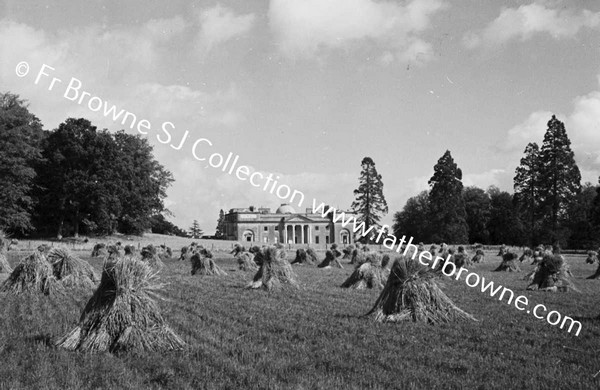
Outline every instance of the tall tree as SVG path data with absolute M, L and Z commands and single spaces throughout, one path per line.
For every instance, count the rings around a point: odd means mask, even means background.
M 192 225 L 189 230 L 190 230 L 190 234 L 192 238 L 197 239 L 198 239 L 202 236 L 203 232 L 199 225 L 199 224 L 197 220 L 194 220 Z
M 468 227 L 470 243 L 476 243 L 487 244 L 489 241 L 489 232 L 487 228 L 491 213 L 491 207 L 489 195 L 482 189 L 474 186 L 466 187 L 463 192 L 463 197 L 465 205 L 466 216 L 466 220 Z
M 2 181 L 0 188 L 0 228 L 20 234 L 33 229 L 31 218 L 35 200 L 32 193 L 36 173 L 34 167 L 41 158 L 40 142 L 43 136 L 42 125 L 38 118 L 29 111 L 25 100 L 20 99 L 18 95 L 7 93 L 0 93 L 0 177 Z
M 490 197 L 490 218 L 488 224 L 488 228 L 490 235 L 490 240 L 492 244 L 522 245 L 525 241 L 523 237 L 523 230 L 513 201 L 513 197 L 509 192 L 501 191 L 496 187 L 492 186 L 487 190 Z
M 588 182 L 583 186 L 581 191 L 570 204 L 567 212 L 568 218 L 567 225 L 569 232 L 568 247 L 580 249 L 596 249 L 600 242 L 600 237 L 594 232 L 594 228 L 592 222 L 593 204 L 597 195 L 597 191 L 600 187 L 594 186 Z
M 463 188 L 462 179 L 462 172 L 454 161 L 449 150 L 447 150 L 434 167 L 434 173 L 428 183 L 432 187 L 429 194 L 430 208 L 430 222 L 435 232 L 431 237 L 433 241 L 443 241 L 449 243 L 466 243 L 468 240 L 468 227 L 466 221 L 466 213 L 462 193 Z
M 581 175 L 574 158 L 574 154 L 570 147 L 570 142 L 563 123 L 553 115 L 548 124 L 540 154 L 540 198 L 547 228 L 546 239 L 553 241 L 564 241 L 563 234 L 559 230 L 560 224 L 566 217 L 566 213 L 569 205 L 581 189 Z
M 430 231 L 428 223 L 429 219 L 429 200 L 428 191 L 423 191 L 416 196 L 409 198 L 407 202 L 401 211 L 395 213 L 394 218 L 393 232 L 396 237 L 401 237 L 405 235 L 408 237 L 413 237 L 415 240 L 427 242 L 430 240 Z
M 525 156 L 520 160 L 520 164 L 516 169 L 514 180 L 514 200 L 524 225 L 529 241 L 529 246 L 534 247 L 539 241 L 538 235 L 540 214 L 540 176 L 541 166 L 539 146 L 535 143 L 529 143 L 524 150 Z
M 223 209 L 220 209 L 219 216 L 216 229 L 215 236 L 215 237 L 219 239 L 223 239 L 225 236 L 225 214 Z
M 359 187 L 354 190 L 355 199 L 351 206 L 353 210 L 357 215 L 357 221 L 365 223 L 365 230 L 367 230 L 372 226 L 379 226 L 379 221 L 388 211 L 387 203 L 383 194 L 383 186 L 382 177 L 376 170 L 374 161 L 369 157 L 364 157 L 361 163 L 362 170 L 359 179 Z M 360 241 L 366 241 L 369 239 L 363 236 Z

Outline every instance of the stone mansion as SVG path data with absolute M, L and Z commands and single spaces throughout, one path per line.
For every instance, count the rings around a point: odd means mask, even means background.
M 231 209 L 225 216 L 225 239 L 243 242 L 253 242 L 259 244 L 287 243 L 292 244 L 328 244 L 332 243 L 349 244 L 355 242 L 350 230 L 339 223 L 333 222 L 329 213 L 325 218 L 320 214 L 313 213 L 313 209 L 306 209 L 304 213 L 298 213 L 288 204 L 282 204 L 274 213 L 268 208 L 239 208 Z M 355 215 L 350 211 L 343 211 L 348 216 Z

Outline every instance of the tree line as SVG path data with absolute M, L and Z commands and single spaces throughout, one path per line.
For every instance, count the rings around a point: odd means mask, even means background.
M 452 158 L 450 151 L 446 151 L 434 167 L 434 174 L 429 181 L 430 189 L 410 198 L 402 210 L 395 214 L 393 230 L 397 236 L 406 235 L 425 242 L 470 243 L 524 245 L 553 244 L 557 243 L 563 247 L 588 249 L 597 247 L 600 243 L 600 187 L 587 183 L 581 186 L 581 175 L 574 158 L 564 124 L 553 115 L 548 124 L 541 148 L 535 143 L 528 143 L 515 174 L 513 195 L 493 186 L 485 190 L 474 186 L 464 188 L 462 182 L 462 172 Z
M 158 233 L 175 234 L 186 234 L 167 220 L 164 215 L 169 212 L 164 205 L 167 189 L 175 179 L 154 157 L 152 147 L 145 138 L 120 131 L 112 133 L 105 129 L 100 131 L 85 118 L 69 118 L 52 131 L 43 130 L 41 121 L 29 111 L 26 101 L 11 93 L 0 94 L 0 217 L 0 227 L 15 235 L 33 234 L 43 236 L 78 236 L 82 234 L 104 235 L 119 232 L 126 234 L 138 234 L 153 229 Z

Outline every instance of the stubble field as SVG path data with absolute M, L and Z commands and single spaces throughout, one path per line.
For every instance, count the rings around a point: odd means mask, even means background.
M 167 283 L 160 306 L 163 315 L 174 331 L 190 345 L 182 352 L 113 355 L 108 353 L 88 354 L 68 352 L 53 347 L 54 339 L 63 335 L 75 326 L 91 292 L 79 291 L 55 298 L 0 295 L 0 388 L 113 388 L 126 389 L 149 388 L 291 388 L 295 389 L 372 388 L 553 388 L 599 388 L 600 382 L 600 345 L 600 309 L 598 305 L 600 281 L 585 280 L 598 266 L 585 264 L 583 256 L 567 256 L 581 293 L 550 293 L 525 291 L 527 283 L 522 276 L 534 266 L 524 264 L 522 273 L 490 273 L 501 261 L 494 253 L 486 253 L 486 263 L 471 268 L 482 276 L 512 289 L 516 295 L 527 295 L 531 306 L 539 303 L 582 322 L 583 327 L 579 336 L 549 324 L 464 284 L 447 278 L 442 289 L 460 307 L 481 321 L 433 325 L 412 323 L 380 324 L 362 316 L 370 310 L 379 294 L 378 290 L 354 291 L 338 287 L 353 270 L 344 260 L 345 269 L 322 270 L 306 265 L 293 267 L 303 288 L 294 292 L 269 293 L 244 289 L 254 273 L 240 271 L 230 255 L 216 253 L 216 261 L 229 275 L 224 277 L 191 276 L 189 263 L 176 261 L 177 252 L 161 273 L 163 281 Z M 100 271 L 103 260 L 89 257 L 88 252 L 77 253 Z M 11 264 L 16 265 L 25 252 L 8 253 Z

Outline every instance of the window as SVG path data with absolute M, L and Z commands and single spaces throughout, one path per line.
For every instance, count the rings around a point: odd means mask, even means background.
M 318 231 L 319 231 L 319 226 L 315 226 L 315 230 Z
M 264 226 L 263 230 L 266 232 L 268 232 L 268 226 Z
M 263 237 L 263 241 L 264 243 L 268 243 L 268 237 Z
M 329 236 L 326 236 L 326 244 L 329 244 L 330 238 L 329 240 Z
M 315 243 L 318 244 L 319 244 L 319 239 L 320 237 L 319 236 L 315 236 Z
M 279 231 L 279 226 L 275 226 L 274 229 L 275 231 Z

